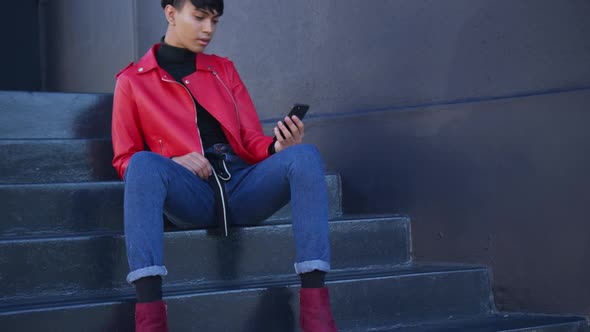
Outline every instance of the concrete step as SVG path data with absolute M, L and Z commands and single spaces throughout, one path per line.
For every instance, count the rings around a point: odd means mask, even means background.
M 26 185 L 0 185 L 0 199 L 3 203 L 2 223 L 0 223 L 0 240 L 27 238 L 35 238 L 56 236 L 62 237 L 92 233 L 123 233 L 123 196 L 124 186 L 122 182 L 89 182 L 87 183 L 69 183 Z M 328 189 L 329 209 L 329 215 L 332 220 L 342 215 L 341 183 L 338 174 L 326 174 L 326 180 Z M 280 210 L 262 224 L 279 224 L 290 223 L 291 209 L 290 204 Z
M 0 310 L 18 306 L 26 307 L 44 301 L 46 297 L 79 296 L 87 297 L 108 295 L 121 291 L 133 291 L 125 280 L 128 269 L 123 235 L 109 236 L 98 236 L 0 241 L 2 256 L 0 268 L 3 286 L 0 290 Z M 230 281 L 294 274 L 295 252 L 291 225 L 271 225 L 232 229 L 228 238 L 212 236 L 205 230 L 166 232 L 164 240 L 165 264 L 170 273 L 165 279 L 168 286 L 173 287 L 195 286 L 218 281 Z M 338 220 L 330 222 L 330 236 L 332 252 L 332 265 L 334 269 L 369 268 L 373 266 L 396 265 L 410 262 L 410 239 L 409 219 L 402 217 L 383 217 L 366 219 Z
M 77 139 L 75 140 L 0 140 L 0 153 L 3 157 L 0 161 L 1 184 L 48 183 L 72 182 L 107 181 L 119 180 L 111 162 L 113 156 L 111 139 Z
M 341 332 L 419 332 L 462 332 L 466 331 L 473 332 L 574 332 L 586 332 L 590 331 L 588 323 L 584 317 L 574 316 L 563 316 L 547 315 L 512 313 L 498 313 L 493 315 L 462 319 L 451 319 L 435 322 L 424 322 L 418 325 L 410 326 L 406 325 L 367 329 L 351 330 L 342 330 Z
M 334 317 L 342 331 L 357 330 L 397 323 L 417 323 L 428 317 L 435 320 L 445 319 L 452 316 L 490 315 L 493 309 L 489 285 L 488 269 L 475 267 L 431 266 L 409 266 L 396 268 L 368 269 L 353 271 L 335 271 L 328 276 Z M 296 326 L 299 313 L 297 277 L 276 277 L 271 281 L 250 284 L 246 287 L 227 287 L 223 289 L 204 289 L 169 291 L 166 296 L 171 331 L 244 331 L 300 331 Z M 3 308 L 0 314 L 0 325 L 10 331 L 14 330 L 35 331 L 41 327 L 48 331 L 133 331 L 134 304 L 130 295 L 101 301 L 67 303 L 68 297 L 63 297 L 63 303 L 48 303 L 41 307 L 24 309 Z
M 9 91 L 0 91 L 0 139 L 61 139 L 84 138 L 110 138 L 113 94 L 56 93 Z

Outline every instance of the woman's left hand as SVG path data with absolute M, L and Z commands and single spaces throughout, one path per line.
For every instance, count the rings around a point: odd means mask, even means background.
M 274 146 L 275 150 L 277 153 L 286 148 L 294 145 L 301 144 L 304 136 L 304 125 L 302 121 L 296 116 L 291 116 L 293 118 L 285 117 L 284 122 L 279 121 L 274 129 L 274 133 L 277 139 Z M 281 131 L 282 132 L 285 138 L 281 135 Z

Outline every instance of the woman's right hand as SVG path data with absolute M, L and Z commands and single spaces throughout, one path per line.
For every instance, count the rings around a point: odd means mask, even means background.
M 209 178 L 212 174 L 213 170 L 211 165 L 207 159 L 202 155 L 196 152 L 192 152 L 186 155 L 177 157 L 173 157 L 172 160 L 188 169 L 194 174 L 205 180 Z

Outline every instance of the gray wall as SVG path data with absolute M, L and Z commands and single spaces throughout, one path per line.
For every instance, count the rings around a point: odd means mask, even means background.
M 590 2 L 586 0 L 502 0 L 498 1 L 486 0 L 374 0 L 370 1 L 334 0 L 266 1 L 228 1 L 217 35 L 208 51 L 229 57 L 234 60 L 253 97 L 262 118 L 277 117 L 285 113 L 289 105 L 297 101 L 312 104 L 312 113 L 341 112 L 385 108 L 449 100 L 499 95 L 590 84 L 590 66 L 586 65 L 590 51 Z M 50 29 L 49 91 L 111 92 L 114 85 L 113 75 L 130 61 L 140 56 L 165 33 L 165 22 L 158 1 L 112 0 L 88 3 L 72 0 L 49 0 L 51 16 Z
M 413 255 L 418 262 L 458 262 L 487 265 L 492 269 L 495 300 L 500 310 L 588 315 L 590 311 L 590 226 L 589 222 L 590 208 L 590 130 L 590 87 L 583 89 L 506 98 L 403 109 L 359 113 L 335 117 L 320 117 L 307 120 L 306 140 L 318 146 L 329 169 L 337 170 L 342 177 L 343 205 L 346 213 L 359 214 L 393 212 L 411 216 Z
M 239 6 L 230 4 L 221 25 L 217 42 L 211 50 L 234 59 L 244 78 L 263 117 L 280 116 L 291 102 L 300 101 L 310 103 L 314 112 L 341 112 L 383 108 L 473 97 L 508 94 L 525 91 L 590 84 L 590 66 L 586 66 L 590 53 L 590 2 L 586 0 L 555 1 L 551 0 L 446 0 L 374 0 L 370 1 L 336 0 L 273 1 L 241 0 Z
M 582 157 L 587 139 L 582 123 L 587 123 L 588 95 L 529 98 L 525 96 L 590 86 L 590 0 L 375 0 L 367 1 L 333 0 L 267 1 L 226 1 L 227 10 L 209 51 L 233 58 L 263 118 L 275 118 L 284 114 L 293 102 L 309 102 L 315 115 L 385 109 L 337 127 L 346 117 L 326 127 L 309 120 L 309 139 L 324 149 L 329 167 L 344 174 L 345 208 L 349 212 L 405 212 L 413 218 L 415 253 L 420 260 L 442 260 L 488 264 L 495 274 L 496 299 L 501 309 L 588 313 L 588 257 L 587 190 L 588 178 L 580 168 L 590 163 Z M 165 24 L 158 1 L 47 1 L 47 91 L 112 92 L 115 72 L 140 56 L 164 34 Z M 387 181 L 379 177 L 357 180 L 364 161 L 343 159 L 352 145 L 360 149 L 369 144 L 388 148 L 378 156 L 391 156 L 387 164 L 391 174 Z M 507 192 L 530 199 L 520 202 L 502 196 Z M 559 145 L 571 147 L 561 165 Z M 362 135 L 333 129 L 349 130 L 355 126 L 362 128 Z M 519 96 L 515 98 L 488 104 L 495 97 Z M 549 175 L 553 181 L 548 188 L 542 180 Z M 552 234 L 547 240 L 553 247 L 545 246 L 542 236 Z M 548 157 L 543 144 L 552 144 Z M 577 195 L 568 196 L 570 186 Z M 419 106 L 434 104 L 434 109 Z M 371 197 L 376 191 L 384 196 Z M 516 168 L 508 160 L 519 162 Z

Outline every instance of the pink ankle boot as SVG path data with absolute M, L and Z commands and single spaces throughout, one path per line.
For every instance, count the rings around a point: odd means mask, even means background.
M 328 289 L 326 287 L 322 288 L 300 288 L 300 316 L 299 321 L 301 329 L 305 332 L 337 332 L 337 328 L 332 316 Z
M 166 306 L 163 300 L 159 300 L 159 301 L 143 303 L 137 303 L 136 305 L 135 318 L 136 332 L 168 332 L 167 319 L 167 311 Z

